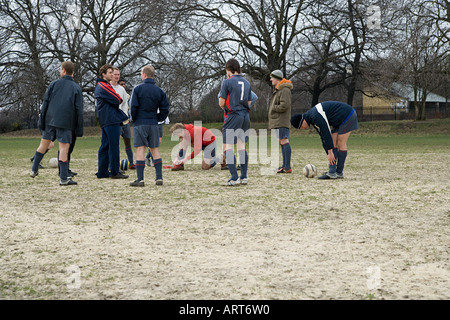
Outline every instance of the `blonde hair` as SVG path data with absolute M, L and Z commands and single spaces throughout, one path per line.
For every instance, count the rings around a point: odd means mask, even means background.
M 181 129 L 185 129 L 184 125 L 181 123 L 177 123 L 175 124 L 170 128 L 170 132 L 173 134 L 175 130 Z
M 155 70 L 153 66 L 152 65 L 148 65 L 143 67 L 142 72 L 149 78 L 154 78 L 155 72 Z

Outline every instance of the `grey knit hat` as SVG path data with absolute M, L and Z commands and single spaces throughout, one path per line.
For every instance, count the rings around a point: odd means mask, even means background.
M 270 77 L 275 79 L 282 80 L 283 78 L 283 74 L 281 70 L 275 70 L 271 72 Z

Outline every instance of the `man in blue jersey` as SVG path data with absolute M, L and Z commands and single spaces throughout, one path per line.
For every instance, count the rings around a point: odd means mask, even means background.
M 134 88 L 130 99 L 130 105 L 131 115 L 133 122 L 133 129 L 134 145 L 136 148 L 137 159 L 136 164 L 136 169 L 137 179 L 133 182 L 129 186 L 140 187 L 144 187 L 144 176 L 146 148 L 149 148 L 152 155 L 156 178 L 156 185 L 163 185 L 162 166 L 162 160 L 159 152 L 160 140 L 159 122 L 165 120 L 169 113 L 169 103 L 165 92 L 156 85 L 154 80 L 155 70 L 153 66 L 149 65 L 142 68 L 141 75 L 142 83 Z
M 58 140 L 59 143 L 58 162 L 60 181 L 60 186 L 76 185 L 77 183 L 71 179 L 72 175 L 69 174 L 69 153 L 70 147 L 76 136 L 83 137 L 83 100 L 82 91 L 79 85 L 75 83 L 73 78 L 74 64 L 70 61 L 61 62 L 60 75 L 60 79 L 52 82 L 46 91 L 39 119 L 39 127 L 42 133 L 42 138 L 39 146 L 35 153 L 32 168 L 30 175 L 33 178 L 37 176 L 40 163 L 44 155 L 49 149 L 54 140 Z
M 320 176 L 319 179 L 331 179 L 344 178 L 343 171 L 348 152 L 347 145 L 347 141 L 351 132 L 359 128 L 356 112 L 353 107 L 345 103 L 334 101 L 327 101 L 318 104 L 313 107 L 304 114 L 296 114 L 291 117 L 291 123 L 295 128 L 302 129 L 307 129 L 312 125 L 317 131 L 321 138 L 323 147 L 328 156 L 329 171 Z
M 247 184 L 248 155 L 245 144 L 248 138 L 248 131 L 250 127 L 249 109 L 252 101 L 251 86 L 249 82 L 242 77 L 239 62 L 232 58 L 226 62 L 225 69 L 226 69 L 227 79 L 222 82 L 221 89 L 219 95 L 219 105 L 224 111 L 223 141 L 224 145 L 226 163 L 231 174 L 231 178 L 227 182 L 228 187 L 241 184 Z M 236 164 L 236 158 L 234 152 L 234 146 L 236 142 L 240 160 L 241 170 L 240 178 L 238 175 Z

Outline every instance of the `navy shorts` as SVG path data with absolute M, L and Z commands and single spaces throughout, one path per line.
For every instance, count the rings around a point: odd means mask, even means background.
M 151 148 L 155 148 L 159 147 L 159 125 L 141 125 L 133 127 L 134 147 L 140 147 L 145 146 Z
M 339 126 L 340 127 L 334 128 L 332 129 L 332 133 L 336 133 L 337 131 L 338 135 L 340 135 L 356 130 L 359 128 L 356 111 L 353 108 L 353 110 L 349 115 Z
M 238 137 L 241 141 L 248 142 L 248 137 L 250 126 L 250 118 L 248 112 L 242 111 L 244 112 L 233 112 L 227 115 L 225 119 L 222 133 L 223 135 L 223 143 L 228 144 L 236 144 Z
M 42 139 L 54 141 L 57 140 L 62 143 L 67 143 L 71 144 L 72 142 L 72 130 L 63 129 L 50 126 L 46 126 L 44 131 L 42 133 Z
M 284 139 L 288 139 L 290 135 L 290 131 L 289 128 L 283 127 L 281 128 L 277 128 L 276 131 L 277 138 L 280 140 Z
M 125 139 L 131 139 L 131 133 L 130 124 L 128 123 L 129 124 L 122 125 L 121 128 L 121 136 Z
M 162 139 L 163 135 L 163 125 L 162 124 L 158 124 L 159 128 L 159 137 L 161 137 Z

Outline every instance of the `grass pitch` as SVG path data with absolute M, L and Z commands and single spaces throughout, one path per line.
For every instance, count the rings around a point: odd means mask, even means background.
M 317 134 L 310 132 L 291 131 L 293 173 L 282 175 L 268 174 L 257 164 L 250 164 L 248 186 L 224 187 L 230 173 L 216 168 L 203 172 L 198 164 L 187 165 L 185 171 L 164 170 L 164 187 L 154 186 L 154 168 L 145 167 L 145 188 L 132 188 L 127 185 L 135 179 L 135 172 L 129 170 L 130 180 L 95 179 L 99 141 L 98 128 L 87 128 L 85 137 L 78 139 L 72 157 L 71 170 L 78 172 L 77 186 L 60 187 L 56 169 L 49 168 L 48 160 L 57 155 L 57 144 L 44 158 L 42 163 L 45 167 L 34 180 L 28 176 L 31 166 L 30 158 L 39 144 L 39 137 L 31 131 L 0 136 L 0 260 L 0 299 L 293 299 L 450 299 L 450 197 L 450 136 L 448 119 L 420 124 L 420 129 L 408 122 L 364 124 L 348 140 L 349 152 L 343 181 L 323 181 L 302 177 L 302 167 L 309 162 L 315 164 L 321 172 L 326 171 L 326 157 Z M 171 151 L 177 143 L 165 134 L 161 149 L 164 164 L 170 164 Z M 121 141 L 121 159 L 126 157 Z

